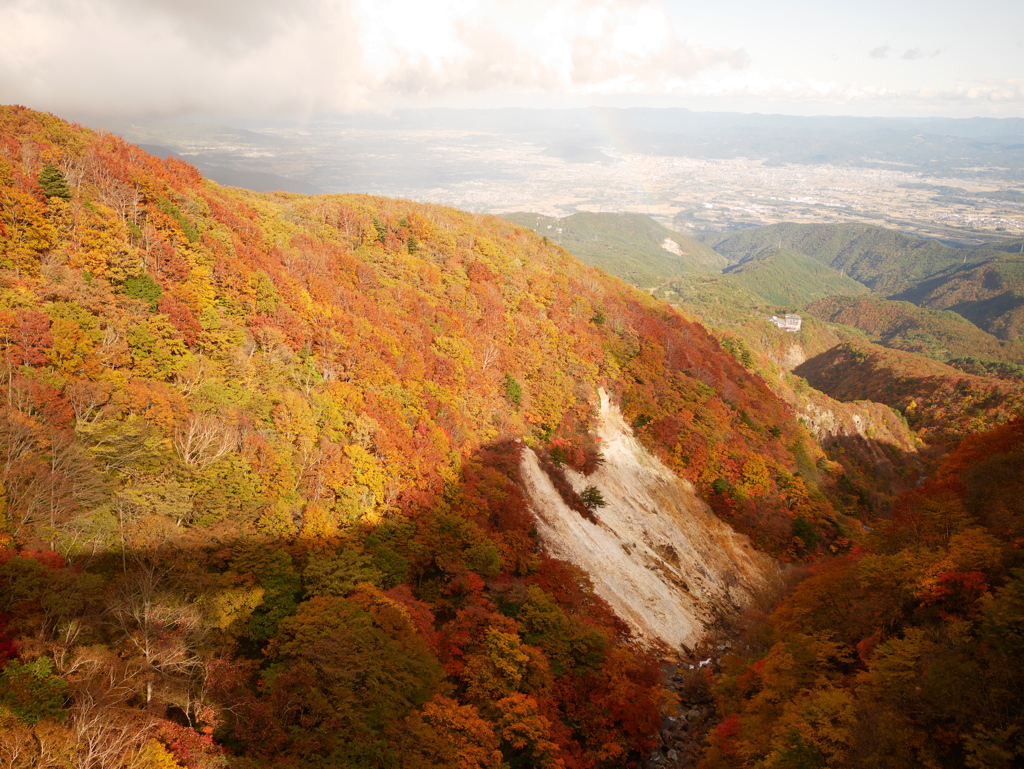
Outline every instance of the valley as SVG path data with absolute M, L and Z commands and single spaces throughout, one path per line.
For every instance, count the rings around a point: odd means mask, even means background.
M 345 767 L 604 769 L 608 767 L 1007 767 L 1024 758 L 1024 507 L 1024 302 L 1018 172 L 1005 122 L 829 123 L 775 117 L 584 111 L 501 115 L 424 112 L 340 124 L 134 127 L 142 146 L 23 107 L 0 107 L 0 762 L 14 769 L 245 769 Z M 206 179 L 189 160 L 246 180 L 305 189 L 263 192 Z M 770 317 L 799 313 L 800 330 L 784 331 Z M 730 155 L 715 136 L 732 131 Z
M 642 213 L 686 232 L 718 231 L 785 222 L 821 223 L 860 222 L 971 244 L 992 240 L 1020 241 L 1024 236 L 1024 188 L 1017 172 L 1016 148 L 1006 137 L 990 144 L 945 136 L 923 138 L 880 121 L 874 134 L 852 120 L 850 128 L 830 126 L 822 138 L 808 118 L 806 126 L 778 126 L 766 115 L 762 127 L 738 128 L 724 116 L 705 125 L 684 110 L 651 130 L 629 111 L 557 113 L 552 117 L 521 111 L 492 116 L 443 111 L 407 113 L 389 119 L 313 120 L 298 126 L 253 124 L 244 128 L 198 124 L 136 124 L 115 128 L 128 140 L 177 152 L 213 178 L 232 184 L 230 172 L 273 173 L 260 189 L 335 192 L 365 192 L 449 205 L 465 210 L 501 214 L 527 210 L 558 218 L 578 211 Z M 586 156 L 565 152 L 564 147 L 594 150 L 599 160 L 580 162 Z M 1019 128 L 1014 124 L 1004 129 L 1011 138 Z M 931 145 L 943 161 L 927 153 Z

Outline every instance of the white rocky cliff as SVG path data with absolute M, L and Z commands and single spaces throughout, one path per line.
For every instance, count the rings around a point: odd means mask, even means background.
M 720 618 L 734 614 L 751 603 L 755 593 L 770 581 L 779 568 L 771 558 L 756 551 L 746 537 L 735 532 L 713 514 L 688 481 L 679 478 L 640 445 L 606 392 L 601 391 L 599 435 L 605 462 L 595 473 L 586 477 L 567 469 L 566 473 L 578 492 L 591 484 L 598 488 L 607 504 L 596 511 L 598 522 L 593 524 L 565 505 L 532 451 L 523 453 L 523 476 L 541 539 L 550 554 L 579 566 L 591 576 L 596 591 L 640 636 L 673 649 L 692 649 Z

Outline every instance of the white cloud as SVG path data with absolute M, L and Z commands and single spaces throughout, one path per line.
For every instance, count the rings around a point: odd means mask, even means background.
M 164 0 L 73 3 L 61 0 L 24 1 L 3 3 L 4 26 L 0 27 L 0 101 L 75 113 L 172 114 L 189 111 L 244 112 L 311 109 L 329 100 L 340 106 L 357 101 L 359 84 L 344 76 L 358 67 L 358 47 L 345 3 L 303 0 L 282 13 L 272 1 L 205 3 L 189 0 L 180 4 Z M 315 14 L 318 23 L 309 23 L 307 14 Z
M 170 115 L 189 113 L 253 115 L 445 104 L 462 106 L 493 105 L 672 104 L 690 106 L 689 98 L 722 98 L 739 110 L 764 105 L 866 105 L 905 99 L 908 106 L 933 98 L 935 105 L 988 105 L 1007 114 L 1021 99 L 1018 82 L 997 80 L 1016 60 L 975 55 L 962 39 L 951 45 L 933 30 L 893 26 L 893 42 L 821 49 L 801 45 L 809 32 L 791 25 L 785 12 L 769 14 L 786 25 L 782 32 L 754 13 L 709 9 L 703 24 L 680 12 L 674 26 L 669 11 L 672 0 L 233 0 L 0 0 L 0 103 L 20 103 L 78 117 Z M 1018 32 L 999 51 L 1012 51 Z
M 818 79 L 790 79 L 764 76 L 755 70 L 742 73 L 715 77 L 702 75 L 692 79 L 673 83 L 671 89 L 677 96 L 698 99 L 713 99 L 721 101 L 797 104 L 848 105 L 854 112 L 858 103 L 886 104 L 904 110 L 970 106 L 980 110 L 990 107 L 1006 106 L 1020 108 L 1024 103 L 1024 79 L 1014 79 L 955 84 L 945 88 L 925 87 L 900 88 Z
M 55 111 L 140 115 L 204 112 L 262 113 L 385 107 L 394 99 L 426 99 L 493 91 L 558 94 L 658 92 L 670 81 L 685 80 L 708 68 L 745 66 L 741 50 L 690 46 L 676 36 L 662 0 L 522 0 L 512 3 L 477 0 L 278 0 L 0 0 L 0 102 L 16 102 Z
M 373 0 L 361 0 L 357 13 L 364 31 L 368 70 L 382 73 L 377 85 L 387 91 L 424 98 L 493 89 L 519 92 L 610 93 L 660 90 L 667 78 L 691 76 L 704 69 L 723 65 L 742 66 L 746 59 L 735 49 L 707 49 L 685 44 L 675 33 L 662 3 L 625 0 L 521 0 L 515 4 L 450 0 L 430 8 L 429 34 L 420 34 L 423 22 L 415 15 L 398 12 L 406 3 L 392 0 L 383 6 Z
M 1024 103 L 1024 79 L 1014 79 L 1002 81 L 989 81 L 970 84 L 959 84 L 950 89 L 921 89 L 919 96 L 929 100 L 951 102 L 1008 103 Z
M 919 47 L 909 48 L 905 50 L 901 53 L 887 44 L 875 47 L 868 52 L 868 56 L 873 59 L 886 59 L 891 56 L 895 56 L 903 60 L 912 61 L 927 58 L 934 58 L 942 54 L 942 49 L 934 49 L 930 51 L 926 51 Z

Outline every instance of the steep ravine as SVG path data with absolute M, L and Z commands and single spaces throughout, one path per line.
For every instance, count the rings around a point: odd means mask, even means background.
M 601 390 L 599 434 L 604 462 L 597 471 L 586 477 L 567 469 L 567 476 L 579 492 L 591 484 L 598 488 L 607 504 L 596 511 L 597 524 L 583 518 L 564 503 L 532 451 L 524 452 L 522 463 L 523 478 L 542 542 L 551 554 L 579 566 L 591 575 L 596 592 L 643 638 L 683 652 L 694 649 L 709 631 L 750 604 L 758 591 L 768 586 L 780 569 L 773 559 L 755 550 L 746 536 L 740 535 L 716 517 L 696 493 L 691 484 L 673 473 L 638 442 L 608 394 Z

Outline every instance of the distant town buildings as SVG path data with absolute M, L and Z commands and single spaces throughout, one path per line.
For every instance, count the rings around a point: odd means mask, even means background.
M 781 329 L 785 331 L 796 332 L 800 331 L 802 323 L 802 319 L 800 315 L 794 314 L 786 314 L 782 317 L 773 316 L 769 319 Z

